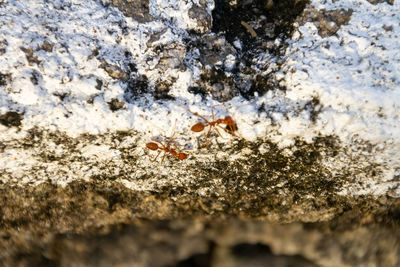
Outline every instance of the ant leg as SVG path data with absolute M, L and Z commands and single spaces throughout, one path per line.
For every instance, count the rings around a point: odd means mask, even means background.
M 156 142 L 162 145 L 163 145 L 160 141 L 153 136 L 151 139 Z
M 177 149 L 178 145 L 176 141 L 175 142 L 175 137 L 174 139 L 173 137 L 172 142 L 175 146 Z
M 159 141 L 155 138 L 153 136 L 152 140 L 153 140 L 161 145 L 160 150 L 156 157 L 151 161 L 153 162 L 155 161 L 162 151 L 164 151 L 164 154 L 162 158 L 161 162 L 163 162 L 166 156 L 168 148 L 169 148 L 169 143 L 171 142 L 171 138 L 169 141 L 166 146 Z
M 212 117 L 212 121 L 214 121 L 214 108 L 218 106 L 222 106 L 225 104 L 223 103 L 221 104 L 219 104 L 211 106 Z
M 209 126 L 209 129 L 207 133 L 205 138 L 208 139 L 210 135 L 212 127 L 213 126 Z
M 222 104 L 217 104 L 212 106 L 212 108 L 216 107 L 217 106 L 224 106 L 224 103 L 220 103 Z
M 199 149 L 201 149 L 205 148 L 209 146 L 210 142 L 208 142 L 208 139 L 211 132 L 212 126 L 209 126 L 209 129 L 205 137 L 205 145 L 204 145 Z
M 175 131 L 177 120 L 176 118 L 174 124 L 172 128 L 172 134 L 171 132 L 169 143 L 168 141 L 167 146 L 168 148 L 171 141 L 172 140 L 174 135 L 175 135 Z
M 150 161 L 152 162 L 156 161 L 156 160 L 162 151 L 160 150 L 154 159 L 151 159 L 149 154 L 147 150 L 147 154 L 148 156 Z
M 173 141 L 173 138 L 175 134 L 175 132 L 173 132 L 169 140 L 166 145 L 165 147 L 164 145 L 164 154 L 162 158 L 161 162 L 163 162 L 167 154 L 167 152 L 171 152 L 170 153 L 173 154 L 171 151 L 170 146 L 171 141 Z M 174 129 L 176 125 L 176 123 L 177 119 L 176 121 L 175 119 Z
M 248 143 L 246 139 L 243 137 L 237 134 L 232 131 L 222 127 L 218 125 L 217 126 L 226 132 L 227 132 L 233 136 L 241 139 L 247 144 Z M 232 143 L 232 140 L 231 141 Z
M 205 144 L 199 149 L 202 149 L 207 148 L 210 144 L 210 142 L 205 142 Z
M 177 142 L 176 143 L 175 139 L 176 138 L 172 139 L 172 141 L 176 149 L 180 147 L 179 146 Z
M 160 144 L 161 146 L 161 148 L 159 149 L 165 150 L 166 146 L 161 142 L 155 138 L 153 137 L 152 136 L 152 140 Z
M 219 106 L 225 105 L 223 103 L 221 104 L 215 105 L 211 107 L 212 116 L 212 120 L 214 123 L 214 107 Z M 227 139 L 223 137 L 216 127 L 215 128 L 215 129 L 217 133 L 222 139 Z M 216 123 L 215 125 L 226 131 L 228 131 L 230 134 L 230 132 L 219 125 L 219 123 Z M 232 134 L 234 135 L 235 134 L 231 133 Z
M 220 132 L 219 132 L 217 128 L 215 128 L 216 131 L 219 136 L 223 139 L 228 139 L 224 137 L 223 137 Z M 219 127 L 223 129 L 224 129 L 224 128 L 218 125 L 217 126 Z
M 181 107 L 185 109 L 189 112 L 196 116 L 200 117 L 202 119 L 208 124 L 209 122 L 206 118 L 196 112 L 193 112 L 186 108 L 182 106 Z
M 164 154 L 162 158 L 161 162 L 163 162 L 166 156 L 167 152 L 165 151 L 164 150 Z
M 166 146 L 164 147 L 169 148 L 169 146 L 172 140 L 173 140 L 173 135 L 174 137 L 175 133 L 173 133 L 168 142 Z
M 223 127 L 219 125 L 217 125 L 219 128 L 228 133 L 234 136 L 238 137 L 234 132 Z M 223 138 L 222 135 L 221 137 Z M 224 139 L 226 139 L 225 137 Z

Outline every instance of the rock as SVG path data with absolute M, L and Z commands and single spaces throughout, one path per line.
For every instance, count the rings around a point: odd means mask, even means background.
M 141 23 L 152 21 L 154 18 L 149 12 L 149 0 L 133 0 L 135 1 L 129 0 L 101 0 L 101 3 L 106 6 L 107 6 L 111 5 L 116 7 L 125 14 L 125 16 L 131 17 Z
M 13 111 L 9 111 L 4 114 L 1 114 L 0 117 L 0 123 L 8 127 L 15 126 L 19 126 L 21 125 L 21 121 L 23 118 L 23 116 L 22 115 L 18 113 Z
M 262 265 L 285 266 L 397 266 L 399 261 L 400 167 L 398 100 L 399 80 L 396 71 L 400 63 L 391 53 L 399 53 L 396 41 L 400 30 L 397 17 L 399 6 L 384 2 L 375 6 L 346 1 L 177 1 L 56 1 L 3 2 L 0 7 L 8 16 L 0 16 L 0 24 L 3 34 L 0 44 L 0 252 L 0 261 L 3 266 L 60 265 L 95 266 L 102 265 L 169 266 L 243 266 Z

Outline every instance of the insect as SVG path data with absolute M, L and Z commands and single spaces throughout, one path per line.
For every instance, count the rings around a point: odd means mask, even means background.
M 177 152 L 175 149 L 170 147 L 171 141 L 173 141 L 173 139 L 174 133 L 170 138 L 166 145 L 165 145 L 153 137 L 152 140 L 155 142 L 150 142 L 146 144 L 146 147 L 150 150 L 151 150 L 155 151 L 160 150 L 154 159 L 151 159 L 150 156 L 147 150 L 147 153 L 151 162 L 154 162 L 163 151 L 164 153 L 161 162 L 163 162 L 167 154 L 168 153 L 169 153 L 174 157 L 180 160 L 182 160 L 186 159 L 189 155 L 189 154 L 181 152 Z
M 211 109 L 212 116 L 211 121 L 208 120 L 204 117 L 196 112 L 193 112 L 188 109 L 185 108 L 187 111 L 201 118 L 205 122 L 199 122 L 192 126 L 191 129 L 194 132 L 199 132 L 203 131 L 206 127 L 209 127 L 208 131 L 205 138 L 207 140 L 211 132 L 212 128 L 214 128 L 219 136 L 222 138 L 224 138 L 218 130 L 217 127 L 218 127 L 223 130 L 236 137 L 240 137 L 234 133 L 238 129 L 236 124 L 232 118 L 231 116 L 226 116 L 223 118 L 219 119 L 215 119 L 214 112 L 214 107 L 216 106 L 212 106 Z M 225 128 L 219 125 L 222 124 L 226 124 Z

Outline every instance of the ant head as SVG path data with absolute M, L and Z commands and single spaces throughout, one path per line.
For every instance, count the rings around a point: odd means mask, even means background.
M 230 124 L 225 127 L 225 128 L 230 134 L 234 135 L 234 132 L 238 130 L 238 128 L 236 124 Z
M 225 116 L 224 121 L 228 123 L 234 123 L 234 122 L 231 116 Z
M 232 117 L 228 116 L 227 115 L 224 119 L 224 120 L 226 124 L 226 130 L 231 133 L 233 133 L 233 132 L 238 130 L 237 124 L 233 121 Z
M 155 150 L 159 149 L 158 145 L 157 144 L 153 142 L 150 142 L 146 144 L 146 147 L 151 150 Z
M 182 152 L 180 154 L 179 152 L 177 156 L 179 160 L 183 160 L 187 158 L 187 157 L 190 155 Z
M 204 130 L 205 126 L 202 122 L 199 122 L 197 123 L 191 127 L 191 130 L 194 132 L 200 132 Z

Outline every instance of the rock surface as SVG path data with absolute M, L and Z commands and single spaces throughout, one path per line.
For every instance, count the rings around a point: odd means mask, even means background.
M 0 262 L 5 266 L 261 266 L 400 266 L 400 121 L 399 117 L 400 53 L 395 41 L 400 32 L 399 4 L 388 1 L 279 1 L 164 1 L 160 0 L 122 1 L 16 1 L 0 1 Z M 171 151 L 152 162 L 158 152 L 145 147 L 150 142 L 158 148 L 169 143 Z M 197 133 L 190 130 L 193 125 L 218 120 L 223 123 Z M 174 152 L 189 155 L 184 161 L 174 158 Z M 231 115 L 236 125 L 222 121 Z

